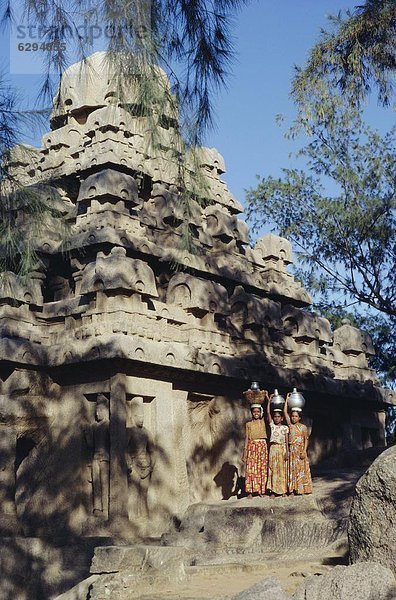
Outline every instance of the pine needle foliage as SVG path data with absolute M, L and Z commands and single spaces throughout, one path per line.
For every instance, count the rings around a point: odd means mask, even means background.
M 46 228 L 63 234 L 65 228 L 59 220 L 61 213 L 56 207 L 57 196 L 54 189 L 45 186 L 25 187 L 21 185 L 13 175 L 9 165 L 12 152 L 25 129 L 34 130 L 48 115 L 48 111 L 27 111 L 20 108 L 21 101 L 16 91 L 10 86 L 3 75 L 0 78 L 0 273 L 11 272 L 24 277 L 41 263 L 36 250 L 37 240 Z M 22 146 L 17 149 L 23 156 L 26 163 L 31 162 L 33 149 L 28 146 Z
M 292 96 L 300 111 L 300 117 L 312 115 L 312 104 L 317 105 L 321 98 L 326 99 L 326 92 L 331 88 L 351 104 L 359 107 L 372 91 L 376 91 L 379 103 L 386 106 L 392 103 L 394 78 L 396 66 L 395 44 L 396 40 L 396 3 L 392 0 L 367 0 L 364 4 L 356 7 L 354 11 L 329 17 L 330 27 L 322 30 L 321 40 L 311 49 L 305 68 L 297 68 L 292 87 Z

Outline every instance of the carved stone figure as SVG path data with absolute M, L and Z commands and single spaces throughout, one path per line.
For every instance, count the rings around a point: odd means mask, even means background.
M 128 469 L 129 491 L 129 501 L 128 512 L 131 518 L 137 516 L 144 521 L 148 516 L 148 491 L 150 484 L 151 476 L 154 466 L 154 462 L 153 445 L 149 431 L 143 425 L 144 421 L 143 408 L 143 398 L 139 396 L 133 398 L 131 405 L 131 411 L 130 415 L 132 426 L 128 428 L 127 463 Z
M 92 453 L 92 462 L 91 466 L 93 499 L 93 514 L 98 517 L 108 518 L 109 502 L 109 469 L 110 453 L 109 430 L 109 407 L 108 400 L 103 394 L 99 394 L 96 401 L 95 422 L 86 428 L 85 432 L 87 443 Z

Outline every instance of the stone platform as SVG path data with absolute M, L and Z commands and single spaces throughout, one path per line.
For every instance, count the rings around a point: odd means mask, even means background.
M 189 506 L 179 526 L 162 537 L 163 544 L 184 547 L 191 564 L 224 564 L 237 557 L 238 562 L 248 562 L 255 559 L 273 558 L 275 553 L 278 557 L 300 557 L 303 549 L 306 555 L 317 556 L 317 550 L 335 545 L 342 545 L 347 543 L 346 527 L 352 496 L 355 484 L 363 472 L 364 468 L 355 468 L 342 471 L 326 471 L 318 472 L 314 480 L 314 494 L 307 496 L 248 498 L 234 499 L 213 503 L 201 503 Z
M 114 600 L 142 599 L 225 600 L 244 588 L 271 574 L 282 577 L 286 591 L 292 591 L 305 576 L 314 573 L 324 573 L 334 565 L 342 563 L 347 552 L 346 524 L 355 483 L 362 473 L 362 467 L 343 471 L 318 472 L 314 480 L 314 492 L 311 496 L 276 498 L 232 498 L 226 501 L 194 504 L 188 508 L 181 522 L 159 540 L 148 540 L 142 545 L 96 547 L 89 578 L 62 596 L 57 600 L 103 600 L 110 597 Z
M 253 557 L 271 557 L 274 552 L 289 554 L 293 550 L 316 548 L 330 545 L 344 537 L 346 532 L 346 516 L 342 515 L 337 518 L 328 517 L 321 512 L 315 497 L 301 497 L 244 499 L 213 504 L 199 504 L 190 506 L 178 531 L 163 535 L 164 544 L 185 547 L 186 555 L 190 555 L 191 564 L 211 564 L 228 562 L 232 556 L 242 560 L 244 556 L 248 561 Z

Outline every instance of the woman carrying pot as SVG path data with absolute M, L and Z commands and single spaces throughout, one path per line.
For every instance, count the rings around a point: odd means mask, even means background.
M 288 402 L 291 396 L 290 392 L 286 398 L 283 411 L 284 418 L 289 428 L 289 465 L 288 488 L 289 493 L 296 495 L 312 493 L 312 482 L 310 468 L 307 454 L 308 438 L 308 429 L 301 421 L 301 415 L 302 409 L 298 407 L 291 408 L 289 417 L 288 408 Z

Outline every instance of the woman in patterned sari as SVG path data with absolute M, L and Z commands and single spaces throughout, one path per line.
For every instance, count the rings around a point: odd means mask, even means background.
M 245 489 L 251 499 L 253 494 L 258 494 L 260 497 L 265 495 L 267 478 L 268 459 L 267 438 L 266 426 L 263 417 L 263 409 L 261 404 L 252 404 L 251 407 L 252 420 L 246 423 L 246 427 L 245 444 L 242 459 L 245 463 Z
M 269 422 L 271 434 L 270 437 L 269 460 L 268 476 L 267 487 L 272 497 L 277 496 L 286 496 L 288 487 L 287 482 L 288 443 L 288 427 L 282 423 L 283 418 L 281 409 L 274 409 L 271 416 L 270 403 L 268 400 L 267 411 L 267 417 Z
M 307 427 L 301 422 L 301 410 L 295 409 L 291 409 L 290 418 L 287 409 L 288 396 L 284 406 L 284 416 L 289 428 L 289 470 L 288 487 L 289 493 L 296 495 L 308 494 L 312 493 L 312 482 L 309 463 L 307 454 L 308 438 L 308 432 Z

